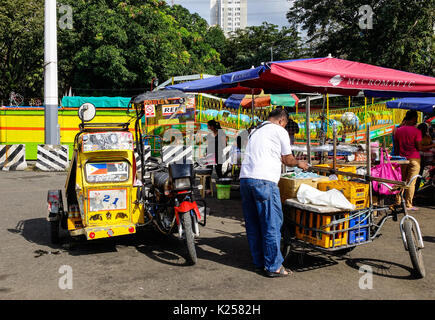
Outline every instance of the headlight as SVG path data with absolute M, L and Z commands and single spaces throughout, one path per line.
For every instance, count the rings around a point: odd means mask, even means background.
M 175 179 L 174 184 L 174 188 L 178 190 L 179 189 L 190 189 L 191 187 L 191 185 L 190 178 L 178 178 L 180 179 Z

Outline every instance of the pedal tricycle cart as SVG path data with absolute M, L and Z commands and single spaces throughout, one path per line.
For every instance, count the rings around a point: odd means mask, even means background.
M 367 156 L 367 175 L 362 175 L 355 173 L 335 170 L 336 166 L 335 159 L 332 168 L 320 167 L 310 167 L 314 171 L 351 177 L 360 179 L 363 183 L 355 183 L 363 187 L 362 195 L 363 203 L 353 211 L 338 209 L 334 207 L 320 206 L 300 203 L 297 199 L 286 199 L 283 204 L 285 214 L 282 232 L 283 236 L 283 255 L 287 256 L 292 250 L 292 245 L 297 243 L 319 251 L 341 255 L 346 254 L 358 246 L 373 242 L 380 235 L 380 231 L 387 220 L 397 221 L 400 214 L 404 215 L 400 221 L 400 231 L 405 250 L 409 252 L 410 258 L 417 277 L 422 278 L 426 275 L 422 254 L 424 245 L 419 225 L 416 219 L 408 213 L 403 196 L 405 191 L 418 176 L 414 176 L 409 182 L 395 181 L 370 176 L 371 160 Z M 372 181 L 377 181 L 384 185 L 391 190 L 397 190 L 402 204 L 393 206 L 379 205 L 373 205 L 372 196 Z M 370 138 L 367 142 L 367 153 L 370 154 Z M 335 183 L 331 181 L 332 186 L 342 184 L 342 182 Z M 358 198 L 353 194 L 357 204 Z

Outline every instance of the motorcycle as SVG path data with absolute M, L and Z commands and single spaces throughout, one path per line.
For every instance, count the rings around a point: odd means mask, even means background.
M 206 216 L 207 208 L 204 201 L 195 199 L 194 188 L 195 181 L 194 177 L 193 164 L 172 164 L 166 165 L 152 159 L 144 163 L 145 167 L 150 174 L 150 178 L 139 192 L 142 194 L 137 197 L 143 200 L 149 220 L 153 221 L 155 228 L 162 233 L 184 241 L 187 249 L 188 259 L 191 264 L 197 263 L 197 257 L 195 243 L 195 238 L 200 236 L 199 225 L 206 226 Z M 203 206 L 199 207 L 197 202 L 202 202 Z
M 133 103 L 136 109 L 136 123 L 135 127 L 136 139 L 136 148 L 140 161 L 140 180 L 143 184 L 137 188 L 137 201 L 144 206 L 146 223 L 152 222 L 156 229 L 164 234 L 184 241 L 187 251 L 189 264 L 196 264 L 197 258 L 195 240 L 200 235 L 199 226 L 206 226 L 207 209 L 205 201 L 195 198 L 194 189 L 201 189 L 202 185 L 195 187 L 195 180 L 194 163 L 173 163 L 167 164 L 163 161 L 163 157 L 150 157 L 145 159 L 145 141 L 151 137 L 143 134 L 141 127 L 141 120 L 144 115 L 144 106 L 156 100 L 161 100 L 160 93 L 149 92 L 148 95 L 136 97 Z M 178 101 L 182 107 L 184 93 L 179 93 L 180 97 Z M 162 154 L 162 150 L 153 150 L 153 153 Z M 159 139 L 159 136 L 152 136 L 153 139 Z M 197 205 L 202 202 L 202 206 Z

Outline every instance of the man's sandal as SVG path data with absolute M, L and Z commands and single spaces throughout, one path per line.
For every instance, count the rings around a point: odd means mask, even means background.
M 271 278 L 280 277 L 286 277 L 293 273 L 291 272 L 293 271 L 285 269 L 283 266 L 281 266 L 278 272 L 272 272 L 265 270 L 265 274 L 266 276 Z M 284 272 L 288 271 L 287 272 L 287 273 Z

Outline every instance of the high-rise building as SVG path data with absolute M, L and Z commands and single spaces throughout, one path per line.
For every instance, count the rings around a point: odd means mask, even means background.
M 227 36 L 232 32 L 237 30 L 246 28 L 247 24 L 247 0 L 210 0 L 210 8 L 211 12 L 210 19 L 210 25 L 219 25 Z

